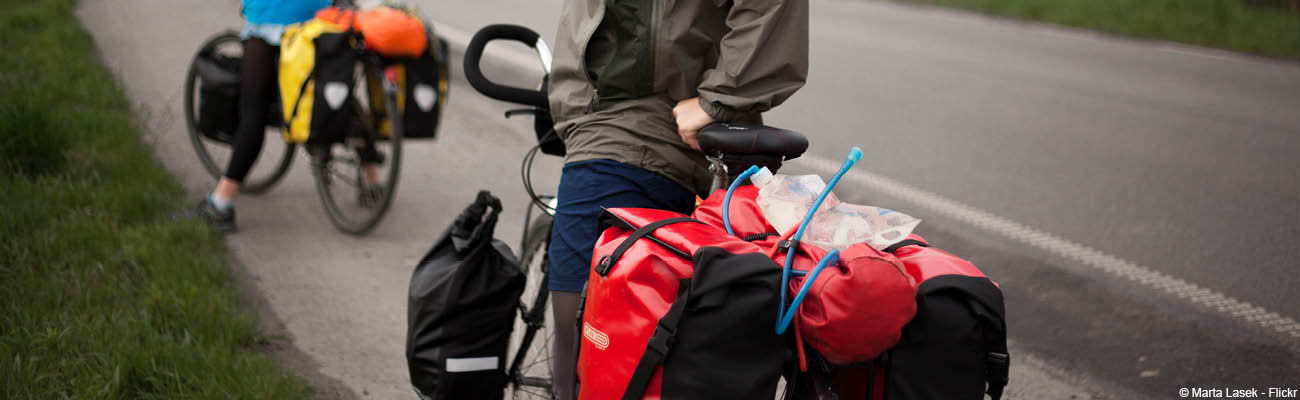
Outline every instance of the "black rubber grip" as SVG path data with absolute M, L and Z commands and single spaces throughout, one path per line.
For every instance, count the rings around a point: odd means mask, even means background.
M 479 66 L 484 49 L 490 41 L 501 39 L 518 41 L 534 49 L 540 36 L 534 31 L 528 28 L 516 25 L 497 24 L 487 26 L 476 32 L 466 48 L 464 59 L 464 69 L 467 80 L 478 91 L 488 97 L 499 100 L 542 108 L 548 108 L 547 94 L 542 91 L 518 88 L 496 84 L 486 78 Z

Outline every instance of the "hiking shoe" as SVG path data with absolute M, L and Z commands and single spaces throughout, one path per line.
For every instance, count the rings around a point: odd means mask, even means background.
M 373 208 L 378 206 L 382 201 L 386 191 L 386 188 L 382 185 L 363 185 L 363 187 L 358 194 L 358 203 L 360 207 L 367 208 Z
M 230 233 L 236 231 L 235 216 L 235 211 L 233 208 L 223 211 L 216 208 L 208 198 L 204 197 L 196 207 L 195 212 L 198 216 L 204 219 L 208 224 L 221 233 Z

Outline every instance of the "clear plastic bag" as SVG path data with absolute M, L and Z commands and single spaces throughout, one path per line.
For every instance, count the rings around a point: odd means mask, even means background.
M 823 202 L 806 229 L 801 242 L 812 244 L 827 250 L 836 249 L 843 250 L 855 243 L 866 243 L 877 249 L 882 250 L 906 238 L 922 220 L 906 214 L 883 208 L 845 203 L 838 200 L 831 192 Z M 794 229 L 801 223 L 815 199 L 827 186 L 818 175 L 774 175 L 765 168 L 751 177 L 751 181 L 760 188 L 756 201 L 769 223 L 781 233 Z

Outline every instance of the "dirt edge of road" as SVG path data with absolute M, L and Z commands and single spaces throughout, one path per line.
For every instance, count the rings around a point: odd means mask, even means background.
M 321 400 L 361 400 L 361 396 L 354 392 L 341 381 L 320 372 L 321 364 L 298 347 L 282 321 L 270 307 L 269 302 L 264 293 L 257 286 L 255 278 L 244 264 L 234 260 L 231 264 L 232 279 L 238 286 L 241 304 L 247 310 L 254 313 L 257 318 L 257 329 L 267 339 L 257 344 L 257 349 L 270 357 L 283 369 L 292 373 L 310 384 L 315 398 Z

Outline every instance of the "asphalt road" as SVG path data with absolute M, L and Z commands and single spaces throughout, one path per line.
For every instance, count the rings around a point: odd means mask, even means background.
M 812 139 L 811 162 L 794 162 L 788 170 L 826 173 L 825 165 L 856 145 L 867 151 L 856 179 L 847 179 L 835 191 L 845 200 L 891 207 L 925 219 L 919 231 L 934 244 L 974 260 L 1006 290 L 1015 365 L 1010 395 L 1016 398 L 1173 398 L 1180 387 L 1300 387 L 1300 339 L 1266 327 L 1250 314 L 1236 315 L 1176 294 L 1179 281 L 1275 314 L 1273 320 L 1300 318 L 1300 303 L 1288 298 L 1300 285 L 1293 271 L 1300 247 L 1300 65 L 1158 42 L 1138 41 L 941 10 L 870 1 L 813 1 L 809 85 L 767 118 L 770 124 L 802 131 Z M 525 202 L 515 163 L 531 143 L 525 123 L 500 119 L 507 106 L 478 96 L 460 77 L 457 52 L 455 82 L 438 141 L 411 145 L 393 211 L 372 235 L 357 239 L 334 232 L 319 207 L 303 160 L 270 195 L 239 199 L 240 232 L 227 238 L 299 348 L 315 359 L 322 374 L 339 379 L 361 397 L 398 398 L 410 395 L 402 354 L 406 281 L 414 262 L 479 188 L 492 189 L 508 206 L 497 235 L 509 241 L 518 237 Z M 211 185 L 186 143 L 180 113 L 181 82 L 189 58 L 202 40 L 218 30 L 239 27 L 238 1 L 83 0 L 79 14 L 134 101 L 162 160 L 197 196 Z M 455 44 L 488 23 L 517 23 L 553 37 L 559 0 L 455 2 L 417 2 Z M 526 82 L 535 77 L 519 49 L 490 49 L 491 77 Z M 1164 277 L 1144 280 L 1097 267 L 1103 255 Z M 1068 258 L 1036 238 L 1045 234 L 1093 251 Z M 555 187 L 559 161 L 543 160 L 538 167 L 538 187 Z M 865 177 L 887 177 L 931 196 L 912 196 Z M 992 217 L 1025 228 L 1010 234 L 985 221 Z M 965 212 L 947 212 L 929 197 L 942 197 Z

